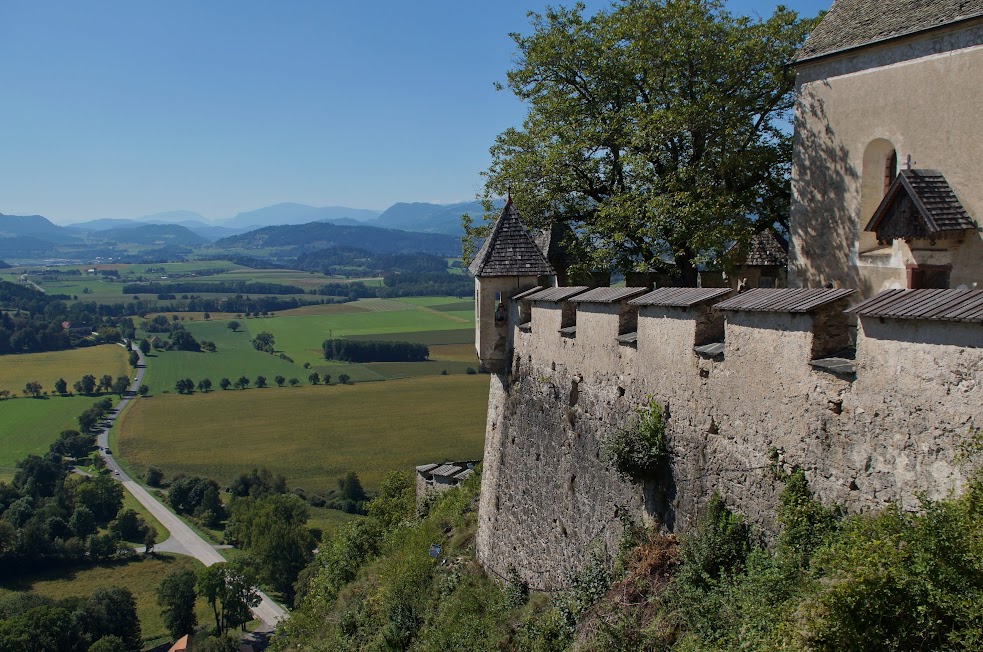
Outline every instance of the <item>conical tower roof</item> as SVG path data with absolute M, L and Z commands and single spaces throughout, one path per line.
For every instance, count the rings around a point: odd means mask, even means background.
M 520 219 L 518 212 L 510 198 L 505 205 L 501 214 L 468 269 L 473 276 L 530 276 L 553 275 L 554 271 L 527 228 Z

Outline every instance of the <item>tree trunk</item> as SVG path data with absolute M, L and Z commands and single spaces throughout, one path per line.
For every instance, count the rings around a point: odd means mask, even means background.
M 692 253 L 688 249 L 684 248 L 682 254 L 675 257 L 675 263 L 678 276 L 678 284 L 683 287 L 697 287 L 698 281 L 698 271 L 696 267 L 692 262 Z

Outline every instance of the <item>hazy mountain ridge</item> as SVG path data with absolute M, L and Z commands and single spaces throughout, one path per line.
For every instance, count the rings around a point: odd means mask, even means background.
M 405 252 L 421 252 L 442 255 L 457 255 L 460 250 L 459 238 L 444 234 L 414 232 L 370 226 L 355 226 L 334 224 L 326 222 L 313 222 L 308 224 L 271 226 L 265 227 L 243 234 L 221 239 L 212 245 L 219 249 L 250 249 L 290 247 L 310 251 L 338 246 L 358 247 L 376 253 Z
M 179 224 L 145 224 L 133 227 L 126 227 L 109 229 L 98 232 L 101 239 L 137 244 L 180 245 L 193 246 L 205 244 L 210 241 L 186 227 Z
M 257 227 L 279 225 L 302 224 L 320 221 L 351 220 L 355 222 L 363 222 L 376 219 L 380 215 L 379 211 L 335 206 L 316 207 L 297 203 L 286 202 L 240 213 L 231 218 L 217 221 L 216 224 L 227 227 Z
M 52 243 L 64 244 L 82 242 L 78 236 L 64 227 L 56 225 L 46 218 L 39 215 L 20 216 L 12 215 L 5 215 L 0 212 L 0 238 L 31 237 L 36 237 Z
M 424 232 L 441 233 L 456 235 L 461 233 L 461 215 L 466 213 L 476 219 L 483 215 L 484 210 L 480 202 L 472 201 L 445 205 L 420 202 L 407 203 L 401 202 L 392 205 L 370 224 L 377 226 Z

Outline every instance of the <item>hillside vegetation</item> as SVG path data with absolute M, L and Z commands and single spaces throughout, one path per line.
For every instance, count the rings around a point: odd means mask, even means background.
M 554 651 L 569 650 L 672 650 L 676 651 L 789 650 L 835 651 L 854 650 L 979 650 L 983 644 L 983 486 L 979 475 L 962 498 L 923 503 L 915 514 L 891 507 L 877 514 L 843 517 L 835 507 L 822 505 L 812 497 L 801 470 L 788 475 L 777 519 L 783 528 L 772 549 L 761 547 L 756 532 L 715 497 L 694 529 L 682 537 L 664 536 L 626 521 L 623 542 L 612 564 L 597 551 L 586 555 L 583 567 L 571 570 L 564 588 L 551 594 L 534 594 L 512 573 L 503 578 L 490 578 L 474 560 L 478 480 L 476 476 L 435 502 L 423 518 L 415 517 L 409 480 L 391 476 L 368 508 L 369 517 L 339 530 L 321 544 L 319 554 L 299 581 L 300 606 L 274 639 L 274 650 Z M 431 559 L 432 543 L 441 547 Z

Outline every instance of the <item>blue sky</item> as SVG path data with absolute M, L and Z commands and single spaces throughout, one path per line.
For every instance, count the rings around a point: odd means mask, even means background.
M 444 1 L 343 3 L 330 1 L 193 1 L 141 2 L 0 0 L 0 213 L 41 214 L 60 222 L 103 217 L 132 217 L 185 208 L 215 220 L 282 201 L 383 209 L 397 201 L 455 202 L 473 199 L 482 184 L 479 174 L 489 163 L 488 149 L 499 132 L 521 122 L 525 108 L 506 91 L 496 93 L 492 83 L 503 80 L 515 54 L 509 31 L 529 32 L 526 12 L 546 6 L 538 0 L 483 2 Z M 733 12 L 769 14 L 776 3 L 732 0 L 727 4 Z M 794 0 L 784 3 L 807 16 L 829 7 L 830 0 Z M 587 1 L 590 13 L 610 3 Z

